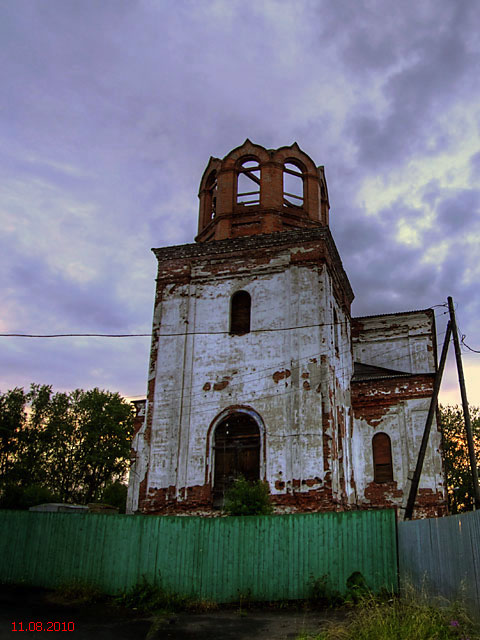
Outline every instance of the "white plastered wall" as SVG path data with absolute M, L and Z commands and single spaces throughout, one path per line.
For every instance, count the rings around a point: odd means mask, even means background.
M 275 493 L 275 483 L 324 477 L 322 434 L 322 404 L 325 394 L 333 396 L 333 416 L 340 401 L 349 425 L 348 384 L 351 368 L 348 326 L 341 331 L 339 357 L 332 354 L 332 294 L 329 276 L 325 267 L 291 265 L 289 251 L 285 250 L 268 263 L 245 269 L 239 260 L 236 275 L 217 273 L 213 277 L 207 264 L 199 264 L 192 271 L 190 284 L 165 286 L 157 316 L 161 334 L 179 334 L 159 337 L 152 430 L 150 450 L 140 455 L 149 457 L 149 487 L 157 488 L 175 486 L 178 490 L 212 481 L 212 443 L 207 447 L 210 426 L 222 410 L 237 405 L 251 408 L 260 415 L 265 426 L 265 449 L 262 453 L 262 472 Z M 229 335 L 229 309 L 231 294 L 240 289 L 248 291 L 252 300 L 251 333 L 241 336 Z M 330 363 L 341 378 L 337 389 L 327 370 Z M 349 456 L 349 446 L 344 445 L 344 460 Z M 343 320 L 343 313 L 337 308 L 338 317 Z M 329 365 L 320 363 L 323 355 Z M 333 479 L 338 485 L 338 470 Z M 294 330 L 290 327 L 310 326 Z

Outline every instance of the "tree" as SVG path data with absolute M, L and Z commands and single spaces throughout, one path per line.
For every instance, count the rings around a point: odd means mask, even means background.
M 0 395 L 0 476 L 4 479 L 11 476 L 13 460 L 17 457 L 19 449 L 19 435 L 25 427 L 26 421 L 26 408 L 27 398 L 22 388 L 16 388 Z
M 458 406 L 440 406 L 441 421 L 443 436 L 443 447 L 449 506 L 452 513 L 456 513 L 473 510 L 474 502 L 473 482 L 472 480 L 465 427 L 462 408 Z M 470 413 L 477 464 L 480 460 L 480 407 L 470 407 Z
M 133 422 L 134 410 L 131 404 L 126 402 L 116 393 L 95 389 L 86 392 L 80 391 L 74 393 L 73 405 L 72 409 L 77 420 L 77 431 L 78 445 L 76 449 L 75 464 L 79 484 L 83 487 L 83 497 L 86 502 L 97 500 L 106 486 L 123 477 L 127 469 L 130 450 L 130 443 L 133 432 Z
M 122 479 L 127 469 L 133 426 L 134 408 L 117 393 L 95 389 L 88 391 L 78 390 L 68 393 L 53 393 L 50 385 L 33 385 L 27 394 L 20 388 L 0 395 L 0 468 L 2 472 L 2 480 L 0 485 L 1 499 L 4 506 L 21 505 L 31 501 L 35 495 L 42 495 L 41 488 L 63 501 L 88 502 L 98 500 L 106 486 Z M 22 496 L 26 491 L 29 498 L 24 500 Z
M 109 484 L 105 489 L 102 495 L 102 502 L 104 503 L 118 508 L 120 513 L 125 513 L 126 509 L 126 505 L 128 489 L 127 485 L 120 482 L 121 481 L 117 481 L 112 484 Z

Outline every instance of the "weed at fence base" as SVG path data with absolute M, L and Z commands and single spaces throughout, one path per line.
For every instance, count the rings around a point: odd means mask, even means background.
M 101 588 L 94 584 L 80 580 L 71 580 L 62 584 L 54 590 L 55 598 L 58 602 L 62 603 L 85 605 L 105 601 L 108 597 L 102 590 Z
M 446 608 L 432 605 L 417 595 L 416 599 L 409 597 L 396 597 L 384 602 L 373 596 L 364 596 L 352 607 L 346 622 L 329 622 L 322 631 L 315 635 L 304 634 L 297 636 L 296 640 L 457 640 L 480 640 L 480 630 L 467 615 L 464 608 L 458 603 L 451 604 Z
M 355 571 L 349 577 L 346 582 L 346 586 L 344 594 L 332 587 L 329 576 L 324 574 L 318 578 L 311 576 L 307 586 L 308 596 L 308 603 L 315 608 L 319 607 L 323 608 L 354 604 L 368 596 L 373 596 L 372 592 L 369 588 L 364 577 L 361 572 Z M 378 598 L 391 597 L 389 592 L 383 590 Z
M 114 602 L 116 606 L 129 609 L 143 613 L 148 613 L 161 612 L 170 613 L 184 611 L 210 611 L 218 608 L 217 603 L 177 593 L 164 588 L 161 584 L 151 584 L 144 577 L 142 581 L 135 585 L 129 590 L 114 598 Z

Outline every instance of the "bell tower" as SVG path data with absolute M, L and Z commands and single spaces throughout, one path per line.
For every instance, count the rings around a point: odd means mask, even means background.
M 327 188 L 323 166 L 316 167 L 312 160 L 295 143 L 288 147 L 282 147 L 276 150 L 268 150 L 247 140 L 243 144 L 230 152 L 222 160 L 211 157 L 200 184 L 199 197 L 200 203 L 197 242 L 202 242 L 299 229 L 307 229 L 329 226 L 329 205 Z

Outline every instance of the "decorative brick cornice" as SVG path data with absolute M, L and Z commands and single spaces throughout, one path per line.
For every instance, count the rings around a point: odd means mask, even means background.
M 267 234 L 262 234 L 212 241 L 204 243 L 193 243 L 152 249 L 160 264 L 170 262 L 193 261 L 197 259 L 210 259 L 221 256 L 225 258 L 230 254 L 237 254 L 247 252 L 263 250 L 280 250 L 284 248 L 298 247 L 302 248 L 317 244 L 323 245 L 330 259 L 331 265 L 334 269 L 347 299 L 351 302 L 354 297 L 353 293 L 331 233 L 327 226 L 313 229 L 298 229 Z

